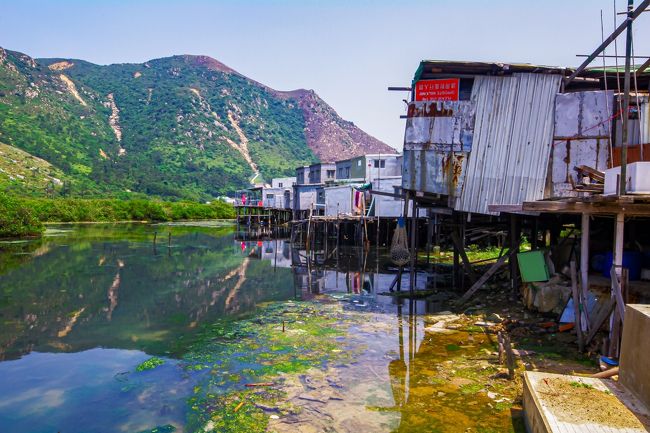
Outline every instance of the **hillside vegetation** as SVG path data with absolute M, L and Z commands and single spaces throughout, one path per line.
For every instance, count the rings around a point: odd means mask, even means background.
M 319 160 L 344 158 L 375 151 L 390 152 L 390 148 L 342 119 L 312 91 L 278 92 L 246 77 L 209 57 L 184 55 L 152 60 L 142 64 L 119 64 L 102 66 L 75 59 L 34 59 L 24 54 L 0 48 L 0 140 L 9 148 L 26 152 L 18 177 L 4 179 L 0 172 L 0 188 L 36 192 L 53 182 L 57 191 L 65 189 L 65 195 L 127 197 L 132 194 L 201 201 L 209 200 L 255 182 L 293 174 L 295 167 Z M 35 171 L 30 156 L 45 164 Z M 39 174 L 28 182 L 25 171 Z M 60 184 L 50 178 L 69 181 Z
M 182 201 L 174 202 L 146 199 L 125 200 L 113 199 L 84 199 L 62 198 L 53 199 L 43 198 L 17 198 L 0 192 L 0 238 L 38 235 L 42 233 L 46 222 L 103 222 L 126 221 L 165 221 L 219 219 L 229 219 L 235 217 L 232 205 L 219 201 L 206 204 Z

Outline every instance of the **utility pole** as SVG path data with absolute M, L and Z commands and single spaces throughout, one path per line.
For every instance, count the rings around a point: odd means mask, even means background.
M 624 97 L 622 119 L 622 139 L 621 160 L 620 183 L 619 195 L 626 195 L 627 166 L 627 154 L 629 138 L 629 116 L 630 94 L 630 75 L 631 63 L 632 37 L 633 9 L 634 9 L 633 0 L 628 0 L 626 23 L 626 48 L 625 63 L 624 86 Z

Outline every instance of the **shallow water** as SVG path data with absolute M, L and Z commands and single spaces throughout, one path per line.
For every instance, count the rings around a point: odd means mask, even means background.
M 339 381 L 320 388 L 339 391 L 344 398 L 315 402 L 294 397 L 294 405 L 304 404 L 302 415 L 282 412 L 271 426 L 279 431 L 320 431 L 334 426 L 339 431 L 508 431 L 513 429 L 508 409 L 513 396 L 507 384 L 492 381 L 486 386 L 484 376 L 495 372 L 492 341 L 486 333 L 459 331 L 444 333 L 424 331 L 438 319 L 424 314 L 434 312 L 441 306 L 423 302 L 398 301 L 383 294 L 395 278 L 388 266 L 377 254 L 346 254 L 327 266 L 306 266 L 300 252 L 282 240 L 240 241 L 228 225 L 204 223 L 187 225 L 106 224 L 50 226 L 44 239 L 25 242 L 0 242 L 0 396 L 0 432 L 142 432 L 161 426 L 174 426 L 177 432 L 204 429 L 215 416 L 216 401 L 244 391 L 243 383 L 286 374 L 287 384 L 300 375 L 318 377 L 309 367 L 317 367 Z M 322 303 L 321 320 L 311 317 L 286 323 L 288 333 L 274 334 L 280 325 L 267 307 L 294 309 L 295 304 L 286 301 L 300 301 L 301 308 Z M 154 355 L 165 363 L 151 370 L 137 371 L 137 366 Z M 238 336 L 239 329 L 263 330 L 274 335 Z M 262 417 L 262 425 L 270 419 L 269 413 L 254 413 L 245 407 L 238 414 Z M 418 287 L 426 285 L 425 276 L 418 275 Z M 309 419 L 313 404 L 320 415 Z M 288 387 L 284 399 L 293 397 Z

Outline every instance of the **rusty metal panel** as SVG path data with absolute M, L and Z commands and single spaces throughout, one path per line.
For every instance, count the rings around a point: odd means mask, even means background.
M 556 95 L 554 129 L 554 139 L 581 139 L 586 138 L 609 137 L 611 133 L 611 118 L 614 112 L 614 91 L 583 91 Z
M 560 74 L 537 74 L 522 73 L 509 76 L 479 76 L 475 78 L 472 96 L 476 112 L 472 149 L 464 170 L 464 179 L 459 197 L 454 208 L 459 211 L 488 214 L 488 204 L 516 204 L 543 198 L 548 163 L 553 135 L 554 107 L 555 96 L 559 89 L 561 78 Z
M 419 191 L 455 197 L 458 193 L 462 184 L 467 158 L 467 152 L 448 152 L 437 150 L 405 150 L 402 183 L 404 189 Z
M 467 152 L 471 150 L 475 115 L 474 104 L 470 101 L 423 101 L 409 103 L 406 125 L 404 150 L 429 150 Z
M 589 139 L 555 141 L 553 146 L 551 158 L 551 170 L 552 190 L 549 195 L 552 197 L 566 197 L 577 196 L 577 192 L 573 191 L 573 185 L 580 184 L 580 179 L 578 179 L 576 170 L 574 170 L 574 166 L 585 165 L 594 168 L 600 171 L 605 171 L 609 165 L 609 138 L 591 138 Z
M 580 183 L 574 166 L 585 165 L 603 171 L 609 167 L 609 159 L 610 138 L 613 112 L 616 111 L 614 95 L 614 91 L 585 91 L 557 95 L 555 104 L 554 139 L 551 157 L 550 174 L 552 187 L 548 194 L 551 197 L 568 197 L 578 195 L 573 189 L 573 185 Z

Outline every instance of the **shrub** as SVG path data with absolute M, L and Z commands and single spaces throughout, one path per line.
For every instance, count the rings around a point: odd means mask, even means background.
M 11 237 L 37 235 L 41 233 L 44 229 L 43 224 L 37 219 L 32 210 L 25 206 L 17 199 L 10 197 L 3 193 L 0 193 L 0 237 Z

